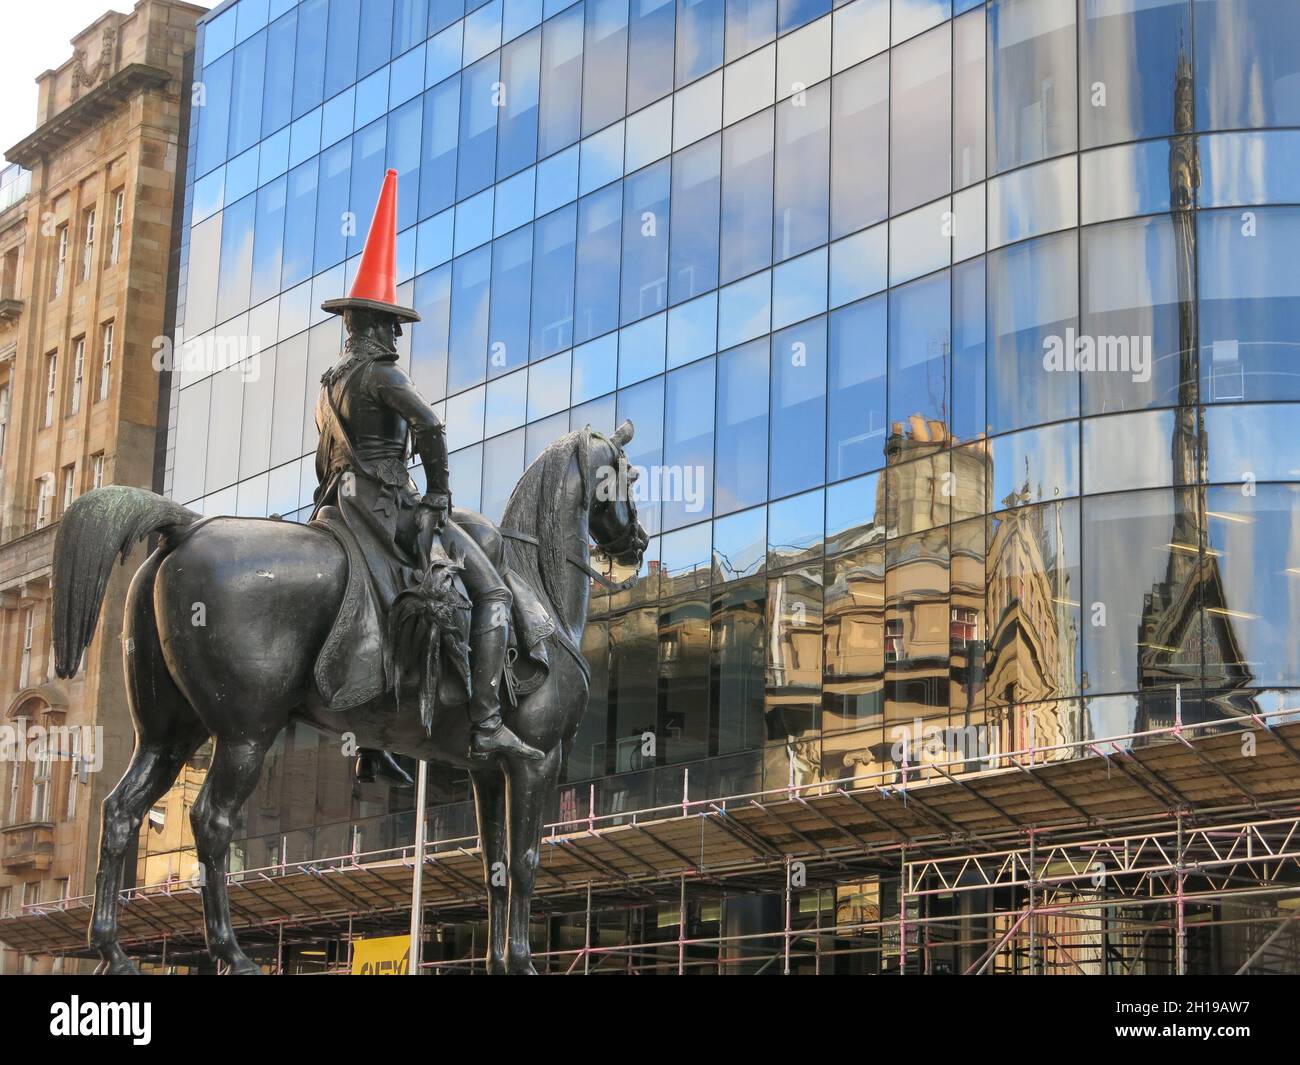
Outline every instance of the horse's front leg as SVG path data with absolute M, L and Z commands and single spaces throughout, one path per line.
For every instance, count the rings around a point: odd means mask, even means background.
M 502 766 L 495 761 L 484 767 L 472 769 L 470 773 L 473 782 L 485 883 L 488 896 L 488 973 L 499 975 L 507 972 L 507 923 L 509 896 L 509 860 L 507 844 L 505 782 Z
M 505 764 L 509 782 L 507 793 L 509 820 L 509 932 L 507 948 L 507 971 L 511 974 L 537 975 L 531 959 L 530 930 L 531 901 L 540 860 L 540 839 L 546 804 L 556 783 L 562 759 L 562 744 L 556 744 L 540 762 L 510 757 Z

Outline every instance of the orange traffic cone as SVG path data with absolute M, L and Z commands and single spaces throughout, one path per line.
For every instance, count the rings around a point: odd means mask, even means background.
M 389 169 L 386 173 L 353 286 L 348 297 L 324 300 L 320 308 L 331 313 L 341 313 L 348 308 L 360 308 L 387 313 L 402 321 L 417 322 L 421 316 L 413 309 L 398 305 L 396 293 L 396 238 L 397 170 Z

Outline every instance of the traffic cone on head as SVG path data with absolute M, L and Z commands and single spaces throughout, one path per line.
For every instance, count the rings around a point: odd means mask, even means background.
M 360 308 L 390 314 L 400 321 L 417 322 L 421 318 L 414 309 L 401 306 L 396 301 L 396 250 L 397 170 L 388 168 L 371 223 L 355 280 L 348 296 L 324 300 L 320 308 L 331 313 L 340 313 L 351 308 Z

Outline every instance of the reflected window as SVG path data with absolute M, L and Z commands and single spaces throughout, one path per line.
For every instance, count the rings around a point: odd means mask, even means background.
M 715 361 L 708 359 L 672 372 L 667 377 L 665 388 L 664 465 L 655 487 L 663 504 L 663 528 L 669 529 L 699 521 L 712 513 Z
M 1283 0 L 1196 0 L 1196 114 L 1198 129 L 1211 130 L 1300 125 L 1300 23 L 1293 3 Z
M 1079 104 L 1082 148 L 1191 131 L 1191 58 L 1189 51 L 1192 38 L 1190 0 L 1083 0 L 1080 38 Z M 1180 78 L 1185 88 L 1186 123 L 1175 127 L 1176 101 Z
M 892 50 L 890 66 L 891 141 L 889 150 L 891 202 L 891 213 L 897 214 L 950 192 L 952 91 L 951 78 L 951 26 L 945 25 Z
M 987 705 L 1009 705 L 1076 694 L 1079 690 L 1081 610 L 1080 606 L 1079 505 L 1077 499 L 1027 507 L 997 515 L 988 522 L 986 615 L 988 625 L 985 688 Z
M 920 442 L 938 442 L 946 439 L 949 414 L 948 382 L 951 350 L 950 333 L 950 288 L 948 271 L 890 291 L 888 407 L 892 433 Z
M 785 101 L 776 106 L 776 161 L 773 191 L 773 236 L 776 260 L 780 261 L 826 242 L 828 230 L 830 111 L 830 86 L 825 82 Z
M 769 343 L 767 337 L 724 353 L 718 357 L 715 472 L 716 513 L 726 513 L 764 501 L 767 490 Z
M 1088 692 L 1101 694 L 1198 683 L 1200 677 L 1203 628 L 1198 606 L 1200 585 L 1198 498 L 1196 491 L 1176 492 L 1167 490 L 1088 498 L 1083 501 L 1084 602 L 1090 616 L 1084 628 L 1083 653 Z
M 726 283 L 770 265 L 772 253 L 773 167 L 774 111 L 768 110 L 723 131 L 721 246 L 721 282 Z
M 1297 360 L 1297 338 L 1300 334 L 1300 280 L 1294 267 L 1295 248 L 1300 246 L 1300 208 L 1261 208 L 1251 211 L 1202 212 L 1198 218 L 1198 257 L 1200 304 L 1200 372 L 1202 401 L 1214 403 L 1241 400 L 1300 399 L 1300 372 Z
M 1079 495 L 1079 427 L 1074 421 L 1056 425 L 1022 431 L 995 438 L 978 453 L 987 454 L 992 476 L 988 505 L 990 510 L 999 510 Z
M 1064 233 L 1013 246 L 987 255 L 989 301 L 987 402 L 990 431 L 994 433 L 1075 416 L 1078 410 L 1078 374 L 1063 359 L 1071 333 L 1077 333 L 1077 243 L 1075 233 Z
M 833 481 L 885 465 L 887 313 L 886 297 L 882 295 L 843 308 L 829 316 L 828 393 L 826 446 L 827 477 Z
M 821 484 L 826 479 L 821 448 L 808 448 L 809 442 L 820 441 L 825 437 L 827 325 L 825 317 L 818 317 L 774 334 L 771 343 L 771 411 L 769 477 L 769 497 L 777 498 Z
M 1075 0 L 999 0 L 988 7 L 988 41 L 989 89 L 988 140 L 994 174 L 1071 151 L 1076 147 L 1075 64 Z

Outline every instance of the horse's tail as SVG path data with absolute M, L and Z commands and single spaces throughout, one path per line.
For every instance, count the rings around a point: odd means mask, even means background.
M 69 678 L 76 672 L 84 651 L 92 640 L 115 557 L 124 562 L 134 545 L 152 533 L 176 531 L 197 522 L 200 515 L 153 492 L 125 486 L 105 486 L 80 495 L 66 510 L 56 532 L 53 563 L 53 612 L 55 667 L 58 677 Z

